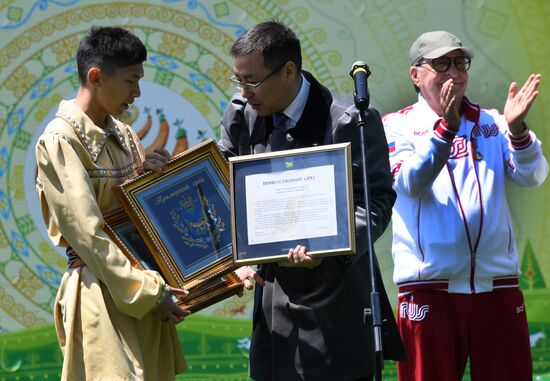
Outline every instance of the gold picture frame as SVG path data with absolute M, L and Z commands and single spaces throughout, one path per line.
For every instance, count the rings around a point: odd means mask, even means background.
M 190 294 L 179 302 L 195 311 L 217 301 L 240 292 L 244 286 L 233 271 L 232 246 L 229 219 L 230 219 L 227 162 L 212 139 L 210 139 L 172 158 L 161 173 L 148 172 L 129 180 L 113 189 L 129 219 L 134 225 L 164 276 L 170 285 L 189 290 Z M 139 262 L 139 256 L 134 253 L 133 263 Z

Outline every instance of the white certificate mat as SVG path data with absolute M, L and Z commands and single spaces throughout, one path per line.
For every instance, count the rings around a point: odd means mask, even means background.
M 252 245 L 338 235 L 336 208 L 334 165 L 323 165 L 309 168 L 251 175 L 245 176 L 246 202 L 246 212 L 248 223 L 248 244 Z

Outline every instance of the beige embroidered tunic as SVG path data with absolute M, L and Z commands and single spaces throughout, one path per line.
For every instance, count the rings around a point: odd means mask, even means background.
M 63 275 L 55 303 L 54 316 L 57 335 L 64 356 L 62 380 L 173 380 L 176 374 L 185 371 L 186 365 L 175 328 L 172 323 L 163 323 L 149 312 L 161 296 L 164 281 L 157 272 L 137 270 L 103 231 L 104 223 L 102 215 L 119 207 L 119 203 L 111 189 L 136 173 L 144 157 L 143 148 L 138 138 L 130 127 L 111 117 L 106 130 L 97 127 L 73 101 L 62 101 L 55 119 L 47 125 L 36 146 L 36 155 L 38 168 L 37 189 L 48 233 L 53 243 L 62 247 L 71 246 L 85 263 L 83 267 L 68 269 Z

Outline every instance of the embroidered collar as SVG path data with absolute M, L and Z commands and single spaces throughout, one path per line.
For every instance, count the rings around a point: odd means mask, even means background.
M 112 116 L 108 116 L 107 125 L 106 130 L 95 125 L 93 121 L 72 101 L 62 101 L 56 116 L 61 118 L 68 122 L 74 130 L 91 157 L 93 162 L 96 162 L 104 146 L 109 135 L 113 135 L 119 144 L 127 153 L 131 153 L 120 130 Z

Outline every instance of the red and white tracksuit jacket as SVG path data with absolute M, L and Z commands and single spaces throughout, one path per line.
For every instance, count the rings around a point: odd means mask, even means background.
M 512 229 L 512 223 L 506 196 L 505 177 L 521 186 L 537 186 L 544 182 L 548 172 L 548 164 L 542 152 L 541 145 L 534 133 L 528 130 L 518 137 L 511 138 L 504 116 L 496 110 L 481 109 L 464 97 L 462 107 L 461 126 L 456 134 L 447 129 L 444 121 L 433 112 L 425 100 L 419 95 L 418 103 L 383 117 L 390 155 L 390 161 L 397 198 L 392 216 L 393 238 L 394 280 L 402 293 L 423 288 L 447 290 L 454 293 L 472 293 L 487 292 L 499 287 L 517 286 L 518 266 L 518 253 Z

